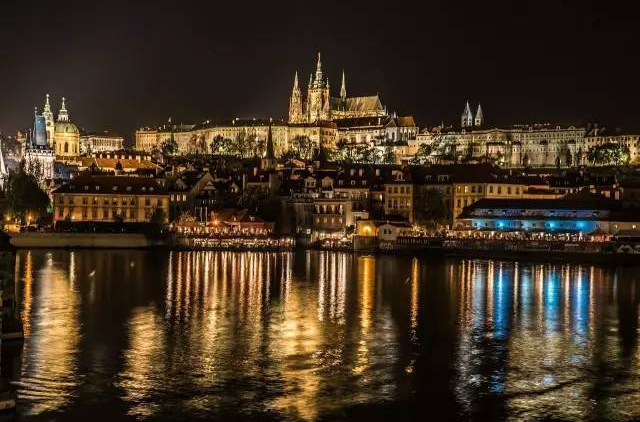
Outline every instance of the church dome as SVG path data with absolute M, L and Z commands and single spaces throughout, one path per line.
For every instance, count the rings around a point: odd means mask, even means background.
M 77 127 L 77 126 L 70 122 L 66 121 L 60 121 L 55 124 L 55 133 L 58 134 L 70 134 L 79 135 L 79 131 Z

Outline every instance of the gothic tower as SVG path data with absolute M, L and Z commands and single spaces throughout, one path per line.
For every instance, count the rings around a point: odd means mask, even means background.
M 307 113 L 309 122 L 313 122 L 321 120 L 330 120 L 330 97 L 328 80 L 324 80 L 323 76 L 320 53 L 318 53 L 318 60 L 315 74 L 315 78 L 310 84 L 308 98 L 307 97 L 308 107 Z
M 474 121 L 474 126 L 482 126 L 484 123 L 483 114 L 482 109 L 480 104 L 478 104 L 478 106 Z
M 340 93 L 340 97 L 343 102 L 346 100 L 347 93 L 346 92 L 346 87 L 345 74 L 343 69 L 342 76 L 342 81 Z
M 55 127 L 55 122 L 54 115 L 51 109 L 49 98 L 49 94 L 46 94 L 46 99 L 42 115 L 45 119 L 46 131 L 47 142 L 50 147 L 53 147 Z
M 294 83 L 292 93 L 290 100 L 289 115 L 289 123 L 302 123 L 304 120 L 302 101 L 302 96 L 298 81 L 298 74 L 296 71 L 294 79 Z
M 465 107 L 465 108 L 461 116 L 461 127 L 463 128 L 472 127 L 473 125 L 474 120 L 472 112 L 471 112 L 469 103 L 467 100 Z

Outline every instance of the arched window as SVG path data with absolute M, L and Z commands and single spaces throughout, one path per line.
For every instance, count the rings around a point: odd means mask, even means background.
M 68 144 L 69 143 L 65 142 L 64 147 L 64 153 L 68 153 L 69 152 L 68 149 Z

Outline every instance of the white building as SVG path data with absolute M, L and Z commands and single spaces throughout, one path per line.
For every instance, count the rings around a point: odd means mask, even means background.
M 109 152 L 122 150 L 124 146 L 124 140 L 122 136 L 106 132 L 100 133 L 88 133 L 80 135 L 80 152 L 83 154 L 87 154 L 103 152 Z

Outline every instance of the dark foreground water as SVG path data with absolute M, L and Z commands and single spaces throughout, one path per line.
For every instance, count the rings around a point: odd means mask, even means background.
M 2 361 L 2 374 L 13 379 L 18 391 L 18 420 L 116 421 L 121 420 L 345 420 L 362 421 L 461 420 L 629 420 L 640 417 L 640 352 L 638 348 L 640 279 L 639 268 L 610 268 L 587 265 L 537 264 L 479 260 L 421 260 L 402 257 L 353 256 L 348 254 L 308 252 L 281 254 L 194 252 L 154 253 L 142 251 L 21 251 L 17 258 L 17 288 L 26 337 L 23 350 L 5 345 Z

